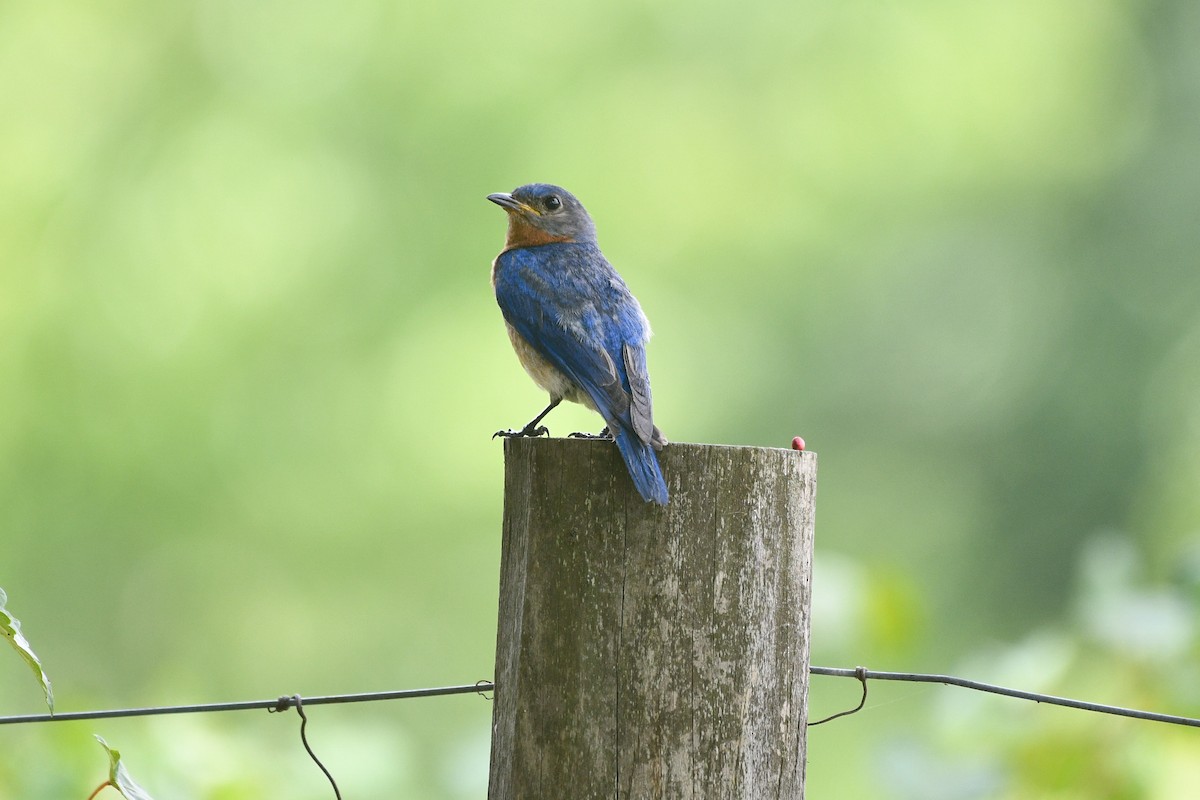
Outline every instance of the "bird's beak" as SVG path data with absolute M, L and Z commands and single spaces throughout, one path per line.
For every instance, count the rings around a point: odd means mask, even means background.
M 530 214 L 538 215 L 540 213 L 536 209 L 515 199 L 510 193 L 494 193 L 488 195 L 487 199 L 492 202 L 511 212 L 515 211 Z

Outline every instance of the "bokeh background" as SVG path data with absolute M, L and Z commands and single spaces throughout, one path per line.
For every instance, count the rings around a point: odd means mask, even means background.
M 942 672 L 1118 704 L 1200 716 L 1200 46 L 1200 6 L 1192 0 L 983 0 L 979 2 L 416 2 L 290 0 L 0 2 L 0 584 L 54 681 L 60 711 L 473 683 L 492 676 L 502 487 L 501 447 L 489 434 L 527 421 L 545 402 L 512 357 L 487 280 L 505 219 L 483 196 L 537 179 L 565 184 L 597 218 L 602 245 L 641 300 L 657 331 L 649 351 L 659 423 L 672 440 L 785 447 L 798 434 L 820 455 L 813 662 Z M 926 687 L 874 683 L 867 711 L 811 732 L 808 791 L 813 798 L 1185 798 L 1200 784 L 1200 741 L 1192 731 Z M 95 732 L 120 749 L 134 776 L 159 798 L 327 798 L 330 789 L 299 747 L 296 718 L 245 713 L 0 728 L 0 796 L 27 799 L 84 797 L 106 774 Z M 453 799 L 485 796 L 490 703 L 469 696 L 314 709 L 308 733 L 348 797 Z M 18 658 L 0 654 L 0 710 L 37 714 L 41 693 Z M 857 702 L 855 682 L 815 678 L 811 692 L 814 719 Z M 556 434 L 599 426 L 583 409 L 559 409 L 547 420 Z

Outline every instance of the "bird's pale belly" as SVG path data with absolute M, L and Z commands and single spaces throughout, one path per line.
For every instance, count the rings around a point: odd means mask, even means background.
M 539 354 L 512 326 L 505 324 L 510 340 L 520 362 L 534 382 L 553 397 L 558 397 L 581 404 L 596 411 L 595 404 L 587 393 L 581 390 L 572 380 Z

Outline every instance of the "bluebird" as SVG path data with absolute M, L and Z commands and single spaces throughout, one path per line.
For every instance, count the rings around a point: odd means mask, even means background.
M 487 199 L 502 207 L 509 217 L 506 244 L 492 264 L 492 282 L 513 348 L 527 373 L 550 397 L 549 405 L 521 430 L 498 431 L 496 435 L 510 437 L 549 435 L 549 431 L 538 423 L 565 398 L 598 412 L 608 426 L 599 436 L 614 439 L 637 490 L 646 501 L 666 505 L 669 494 L 655 453 L 668 443 L 652 420 L 652 397 L 644 345 L 652 333 L 640 305 L 598 247 L 594 223 L 582 204 L 570 193 L 558 186 L 538 183 L 522 186 L 509 193 L 489 194 Z

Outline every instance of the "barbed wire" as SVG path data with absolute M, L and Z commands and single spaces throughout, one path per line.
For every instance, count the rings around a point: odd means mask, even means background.
M 316 696 L 285 695 L 274 699 L 215 703 L 8 716 L 0 716 L 0 725 L 51 722 L 62 722 L 127 717 L 248 710 L 284 711 L 294 707 L 349 703 L 372 702 L 476 693 L 490 700 L 486 693 L 496 691 L 493 681 L 481 680 L 474 684 L 365 693 Z M 1200 718 L 1153 712 L 1068 698 L 1001 686 L 945 674 L 876 671 L 863 667 L 837 668 L 810 666 L 810 675 L 855 678 L 863 684 L 863 701 L 853 710 L 836 714 L 822 722 L 858 711 L 865 705 L 866 687 L 869 680 L 936 683 L 1041 703 L 1061 706 L 1091 712 L 1200 728 Z

